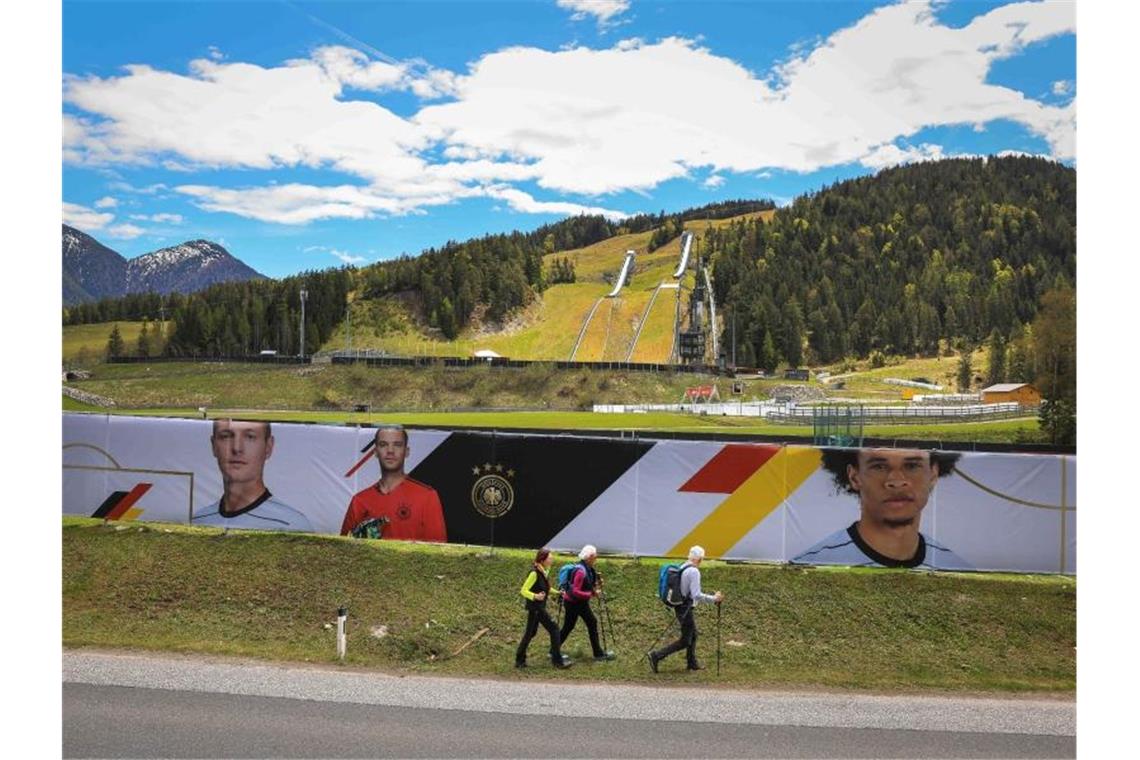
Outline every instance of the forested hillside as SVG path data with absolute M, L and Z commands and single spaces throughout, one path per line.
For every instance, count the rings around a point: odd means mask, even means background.
M 877 350 L 887 354 L 933 354 L 944 337 L 960 347 L 992 339 L 1016 343 L 1036 316 L 1045 292 L 1073 288 L 1076 274 L 1076 171 L 1043 158 L 1009 157 L 936 161 L 895 168 L 833 185 L 777 211 L 768 223 L 748 219 L 707 234 L 716 298 L 722 314 L 722 344 L 731 348 L 735 317 L 737 364 L 773 368 L 783 361 L 791 365 L 830 363 L 849 355 L 864 357 Z

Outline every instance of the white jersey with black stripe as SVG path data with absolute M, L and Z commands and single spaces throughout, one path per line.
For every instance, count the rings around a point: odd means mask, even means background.
M 862 539 L 857 530 L 858 521 L 850 526 L 836 531 L 792 559 L 792 564 L 825 565 L 843 565 L 865 567 L 895 567 L 929 569 L 952 569 L 969 570 L 974 568 L 948 548 L 935 543 L 919 532 L 919 546 L 914 556 L 906 560 L 895 560 L 878 553 Z
M 191 519 L 191 524 L 197 526 L 208 526 L 241 529 L 313 532 L 313 528 L 307 517 L 298 510 L 273 497 L 267 489 L 262 496 L 250 505 L 236 513 L 226 514 L 221 511 L 222 499 L 195 513 Z

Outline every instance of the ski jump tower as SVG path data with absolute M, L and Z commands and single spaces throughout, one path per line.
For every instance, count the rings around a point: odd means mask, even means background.
M 681 363 L 692 365 L 706 365 L 707 345 L 711 339 L 714 361 L 718 354 L 715 302 L 708 270 L 702 257 L 698 256 L 695 283 L 689 299 L 687 328 L 678 332 L 678 352 Z

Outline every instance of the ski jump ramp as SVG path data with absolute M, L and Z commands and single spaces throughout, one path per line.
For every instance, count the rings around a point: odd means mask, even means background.
M 679 279 L 684 273 L 688 265 L 692 240 L 693 236 L 691 232 L 685 232 L 682 236 L 682 250 L 679 265 L 672 275 L 674 279 Z
M 569 357 L 569 361 L 574 361 L 576 353 L 580 346 L 586 334 L 589 325 L 594 315 L 604 298 L 598 298 L 594 305 L 585 319 L 581 327 L 576 341 Z
M 613 289 L 606 297 L 612 298 L 618 296 L 620 291 L 626 284 L 629 278 L 629 274 L 632 267 L 636 251 L 628 250 L 619 275 L 616 281 Z

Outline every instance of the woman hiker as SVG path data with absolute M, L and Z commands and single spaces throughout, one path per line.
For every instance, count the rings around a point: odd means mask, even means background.
M 526 600 L 527 620 L 525 631 L 516 653 L 515 664 L 517 668 L 526 667 L 527 649 L 540 624 L 548 631 L 551 640 L 550 653 L 555 668 L 568 668 L 571 664 L 569 658 L 562 655 L 560 649 L 561 644 L 558 626 L 546 611 L 546 602 L 550 588 L 548 573 L 553 557 L 548 549 L 543 548 L 537 551 L 533 563 L 532 568 L 521 587 L 520 594 Z

